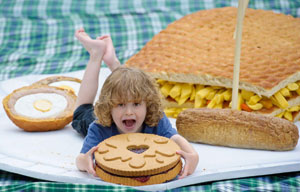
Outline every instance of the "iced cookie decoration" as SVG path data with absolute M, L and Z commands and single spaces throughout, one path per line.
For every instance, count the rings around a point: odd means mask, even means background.
M 81 80 L 77 78 L 72 77 L 60 76 L 52 76 L 40 80 L 34 83 L 33 85 L 47 85 L 61 88 L 70 90 L 74 92 L 77 97 L 79 90 L 81 82 Z
M 76 99 L 76 95 L 71 91 L 66 89 L 44 85 L 34 85 L 20 88 L 14 91 L 10 94 L 5 97 L 2 102 L 7 115 L 12 121 L 16 125 L 20 128 L 26 131 L 45 131 L 56 130 L 64 128 L 66 125 L 72 121 L 73 113 L 75 106 Z
M 180 156 L 175 152 L 181 149 L 176 143 L 169 139 L 158 135 L 138 133 L 129 133 L 127 134 L 122 134 L 111 137 L 105 140 L 98 145 L 98 151 L 95 152 L 96 168 L 96 172 L 99 177 L 105 181 L 126 185 L 138 186 L 139 185 L 145 185 L 162 183 L 171 180 L 175 178 L 181 170 L 182 166 Z

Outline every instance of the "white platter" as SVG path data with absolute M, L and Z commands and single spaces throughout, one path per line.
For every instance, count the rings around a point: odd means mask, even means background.
M 45 180 L 62 182 L 91 184 L 104 185 L 115 185 L 110 183 L 104 182 L 99 179 L 77 170 L 75 164 L 75 159 L 81 148 L 83 138 L 74 131 L 70 125 L 61 130 L 49 132 L 35 133 L 26 132 L 18 128 L 9 120 L 4 111 L 3 106 L 0 109 L 0 169 L 7 171 Z M 200 159 L 197 169 L 194 174 L 181 180 L 176 180 L 166 183 L 156 185 L 137 187 L 133 188 L 150 191 L 171 189 L 183 186 L 211 181 L 235 178 L 247 177 L 297 171 L 300 171 L 300 145 L 299 142 L 297 146 L 293 151 L 280 152 L 257 150 L 238 149 L 234 148 L 220 147 L 201 144 L 193 144 L 199 155 Z M 50 75 L 31 75 L 0 82 L 0 96 L 1 102 L 4 97 L 15 89 L 32 83 Z M 105 79 L 110 74 L 109 69 L 105 68 L 101 70 L 99 84 L 102 85 Z M 69 76 L 81 78 L 83 74 L 83 70 L 74 73 L 60 74 L 59 75 Z M 175 119 L 170 119 L 174 127 L 175 127 Z M 296 123 L 299 129 L 299 122 Z

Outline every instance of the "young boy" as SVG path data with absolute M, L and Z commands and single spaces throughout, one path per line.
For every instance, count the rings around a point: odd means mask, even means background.
M 76 165 L 79 170 L 85 171 L 96 176 L 93 160 L 93 154 L 97 149 L 97 144 L 107 138 L 117 134 L 136 132 L 156 134 L 170 138 L 180 146 L 181 150 L 177 152 L 185 159 L 185 165 L 180 175 L 180 179 L 195 172 L 198 162 L 198 155 L 188 141 L 178 134 L 164 114 L 161 103 L 161 98 L 156 84 L 153 79 L 140 70 L 131 68 L 121 67 L 116 57 L 114 48 L 111 40 L 109 36 L 102 36 L 92 40 L 85 32 L 82 28 L 75 32 L 76 37 L 90 54 L 90 59 L 87 65 L 82 81 L 76 104 L 77 108 L 74 113 L 72 125 L 79 133 L 86 135 L 81 152 L 76 159 Z M 95 105 L 95 110 L 93 107 L 94 100 L 98 89 L 98 81 L 102 59 L 105 62 L 112 72 L 103 85 L 100 96 Z

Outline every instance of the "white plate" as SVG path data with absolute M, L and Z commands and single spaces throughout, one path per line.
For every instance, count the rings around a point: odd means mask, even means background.
M 115 185 L 110 183 L 104 182 L 99 179 L 77 170 L 75 164 L 75 159 L 81 148 L 83 138 L 74 131 L 70 125 L 61 130 L 49 132 L 33 133 L 23 131 L 15 126 L 7 117 L 2 106 L 0 112 L 0 169 L 36 178 L 52 181 L 75 183 L 83 183 L 103 185 Z M 256 176 L 263 175 L 296 171 L 300 171 L 300 148 L 299 143 L 293 151 L 280 152 L 257 150 L 251 150 L 221 147 L 199 144 L 193 144 L 199 155 L 200 159 L 197 169 L 194 174 L 181 180 L 176 180 L 166 183 L 148 186 L 135 187 L 133 188 L 144 190 L 165 190 L 193 184 L 226 179 Z M 42 78 L 49 76 L 38 75 L 34 76 L 26 76 L 5 81 L 0 82 L 0 100 L 15 89 L 25 85 L 28 85 Z M 110 73 L 108 69 L 105 68 L 101 70 L 99 83 L 101 87 L 105 79 Z M 82 78 L 83 71 L 73 73 L 61 74 L 60 75 Z M 175 127 L 175 119 L 170 119 L 174 127 Z M 299 121 L 297 125 L 299 129 Z

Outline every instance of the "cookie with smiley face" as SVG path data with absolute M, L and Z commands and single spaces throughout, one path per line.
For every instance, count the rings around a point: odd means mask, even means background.
M 109 182 L 125 185 L 138 186 L 142 185 L 159 184 L 174 179 L 180 172 L 182 168 L 182 164 L 180 156 L 175 152 L 181 148 L 173 141 L 165 137 L 152 134 L 136 133 L 127 133 L 113 136 L 99 143 L 98 150 L 94 153 L 96 164 L 96 174 L 103 180 Z
M 5 97 L 2 102 L 6 113 L 11 120 L 16 125 L 20 128 L 26 131 L 48 131 L 61 129 L 65 127 L 66 125 L 72 121 L 73 113 L 77 96 L 71 91 L 66 89 L 45 85 L 33 85 L 31 86 L 26 86 L 13 91 L 13 92 Z

